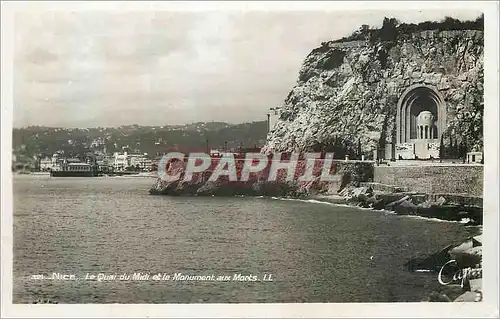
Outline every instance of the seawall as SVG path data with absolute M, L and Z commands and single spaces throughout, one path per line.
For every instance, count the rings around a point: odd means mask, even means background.
M 429 194 L 457 194 L 481 197 L 483 196 L 483 165 L 466 164 L 462 165 L 453 164 L 451 165 L 437 165 L 415 166 L 374 166 L 374 182 L 389 185 L 394 185 L 406 188 L 411 191 Z
M 402 215 L 414 215 L 462 222 L 472 225 L 482 224 L 483 210 L 483 165 L 436 164 L 430 165 L 424 163 L 419 166 L 414 165 L 403 165 L 394 162 L 393 166 L 374 166 L 374 182 L 362 182 L 360 187 L 352 187 L 344 189 L 341 194 L 345 200 L 360 207 L 390 210 Z

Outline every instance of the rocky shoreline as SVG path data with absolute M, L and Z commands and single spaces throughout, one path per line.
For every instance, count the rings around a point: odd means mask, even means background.
M 422 258 L 416 258 L 412 259 L 405 264 L 411 272 L 428 272 L 436 276 L 441 286 L 437 291 L 432 291 L 424 301 L 439 302 L 477 302 L 482 301 L 482 227 L 476 235 L 469 238 L 457 245 L 450 245 L 439 251 L 429 256 Z
M 326 183 L 316 180 L 306 183 L 295 180 L 291 181 L 279 180 L 272 182 L 266 181 L 262 178 L 242 182 L 238 181 L 234 182 L 224 180 L 206 181 L 208 176 L 196 178 L 189 182 L 180 181 L 168 182 L 158 179 L 148 192 L 153 195 L 188 196 L 259 196 L 307 199 L 314 199 L 339 204 L 346 204 L 358 207 L 390 211 L 400 215 L 412 215 L 430 218 L 461 222 L 467 225 L 482 225 L 482 198 L 457 194 L 428 194 L 412 192 L 402 188 L 374 183 L 354 183 L 344 174 L 338 183 Z
M 385 190 L 387 191 L 375 190 L 389 186 L 372 183 L 364 183 L 365 186 L 345 188 L 339 192 L 339 196 L 344 199 L 347 204 L 364 208 L 371 208 L 377 210 L 385 210 L 394 212 L 400 215 L 412 215 L 430 218 L 435 218 L 444 220 L 461 222 L 467 225 L 482 225 L 483 219 L 482 198 L 478 197 L 456 194 L 429 194 L 413 192 L 403 189 Z
M 330 169 L 330 176 L 335 176 L 334 180 L 326 181 L 321 179 L 324 160 L 320 159 L 315 161 L 310 180 L 300 180 L 307 168 L 306 160 L 297 160 L 294 174 L 291 179 L 283 170 L 278 171 L 276 178 L 270 179 L 270 162 L 261 172 L 253 173 L 245 180 L 240 179 L 245 160 L 236 160 L 237 181 L 230 181 L 227 176 L 220 176 L 214 180 L 210 179 L 218 163 L 218 159 L 213 159 L 211 167 L 203 172 L 193 174 L 189 180 L 185 182 L 186 162 L 180 161 L 172 162 L 166 170 L 167 176 L 179 176 L 176 180 L 168 181 L 158 178 L 148 192 L 153 195 L 188 196 L 233 196 L 237 195 L 305 198 L 319 194 L 333 194 L 346 187 L 358 185 L 362 182 L 373 178 L 373 163 L 368 161 L 362 162 L 334 161 Z

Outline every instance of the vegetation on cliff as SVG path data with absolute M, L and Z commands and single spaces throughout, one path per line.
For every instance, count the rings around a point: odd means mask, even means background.
M 373 43 L 377 41 L 390 41 L 419 32 L 433 30 L 440 31 L 463 30 L 484 30 L 484 14 L 481 14 L 477 19 L 464 21 L 450 17 L 446 17 L 441 21 L 427 21 L 416 24 L 412 23 L 401 23 L 398 19 L 385 17 L 381 28 L 372 28 L 368 25 L 363 25 L 357 30 L 350 35 L 337 40 L 330 41 L 330 43 L 348 42 L 351 41 L 368 40 Z M 327 45 L 328 41 L 322 44 Z

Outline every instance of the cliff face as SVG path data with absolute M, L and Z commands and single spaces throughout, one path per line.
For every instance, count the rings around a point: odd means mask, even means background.
M 483 93 L 483 58 L 484 52 L 483 31 L 465 30 L 442 31 L 432 30 L 398 37 L 396 41 L 384 42 L 355 41 L 340 43 L 325 43 L 307 56 L 300 71 L 297 83 L 286 98 L 277 123 L 268 135 L 264 151 L 308 151 L 315 149 L 336 146 L 352 154 L 371 154 L 373 149 L 394 141 L 398 100 L 407 88 L 418 83 L 434 87 L 442 96 L 446 105 L 446 130 L 443 134 L 443 144 L 447 146 L 464 142 L 469 150 L 482 149 Z

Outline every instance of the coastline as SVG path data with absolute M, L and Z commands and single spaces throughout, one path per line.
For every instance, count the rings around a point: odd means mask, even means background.
M 457 223 L 462 224 L 467 227 L 475 227 L 482 230 L 483 225 L 479 224 L 473 225 L 464 220 L 452 220 L 434 217 L 423 216 L 416 214 L 399 214 L 395 211 L 384 209 L 378 209 L 360 206 L 355 204 L 344 197 L 336 194 L 332 194 L 328 195 L 321 194 L 307 197 L 267 197 L 276 200 L 293 200 L 312 203 L 322 204 L 326 204 L 334 206 L 355 208 L 363 210 L 367 210 L 377 212 L 382 212 L 388 214 L 398 215 L 410 218 L 422 219 L 431 221 L 442 222 Z M 264 198 L 267 196 L 254 196 L 257 198 Z
M 432 218 L 441 220 L 459 222 L 469 226 L 475 226 L 482 225 L 482 199 L 454 194 L 426 194 L 404 191 L 375 191 L 369 186 L 344 186 L 333 183 L 325 186 L 314 183 L 304 185 L 294 182 L 276 181 L 278 182 L 250 181 L 244 183 L 223 181 L 207 182 L 200 180 L 192 182 L 181 182 L 165 183 L 159 179 L 148 192 L 152 195 L 177 196 L 215 196 L 220 197 L 241 196 L 266 197 L 315 201 L 364 209 L 389 212 L 399 215 L 413 216 L 425 218 Z M 336 190 L 340 185 L 341 191 Z
M 390 211 L 400 215 L 410 215 L 462 222 L 468 225 L 482 225 L 483 201 L 482 196 L 476 196 L 474 192 L 464 192 L 459 188 L 455 188 L 449 193 L 442 193 L 447 187 L 426 188 L 384 184 L 376 181 L 375 173 L 380 174 L 384 172 L 376 172 L 374 163 L 370 161 L 342 160 L 334 160 L 328 164 L 330 179 L 323 178 L 323 167 L 327 162 L 323 159 L 315 160 L 311 168 L 305 159 L 298 159 L 294 165 L 294 171 L 292 177 L 278 169 L 276 176 L 269 173 L 274 164 L 268 162 L 264 168 L 241 179 L 243 170 L 247 164 L 244 159 L 236 159 L 235 164 L 235 177 L 230 179 L 228 175 L 219 173 L 214 176 L 214 172 L 219 172 L 220 159 L 212 158 L 207 169 L 201 172 L 188 173 L 186 158 L 169 162 L 149 190 L 150 195 L 183 196 L 263 196 L 318 200 L 370 209 Z M 312 168 L 311 178 L 303 179 L 304 173 Z M 163 179 L 162 176 L 175 177 L 172 179 Z M 398 180 L 389 180 L 398 185 Z M 425 173 L 415 172 L 421 175 Z
M 482 225 L 482 198 L 478 198 L 459 194 L 428 194 L 408 191 L 404 190 L 392 191 L 376 191 L 370 186 L 374 183 L 365 183 L 369 186 L 347 187 L 336 194 L 320 194 L 313 196 L 316 199 L 336 204 L 340 204 L 367 209 L 389 212 L 399 215 L 411 216 L 459 222 L 469 226 L 477 226 Z

